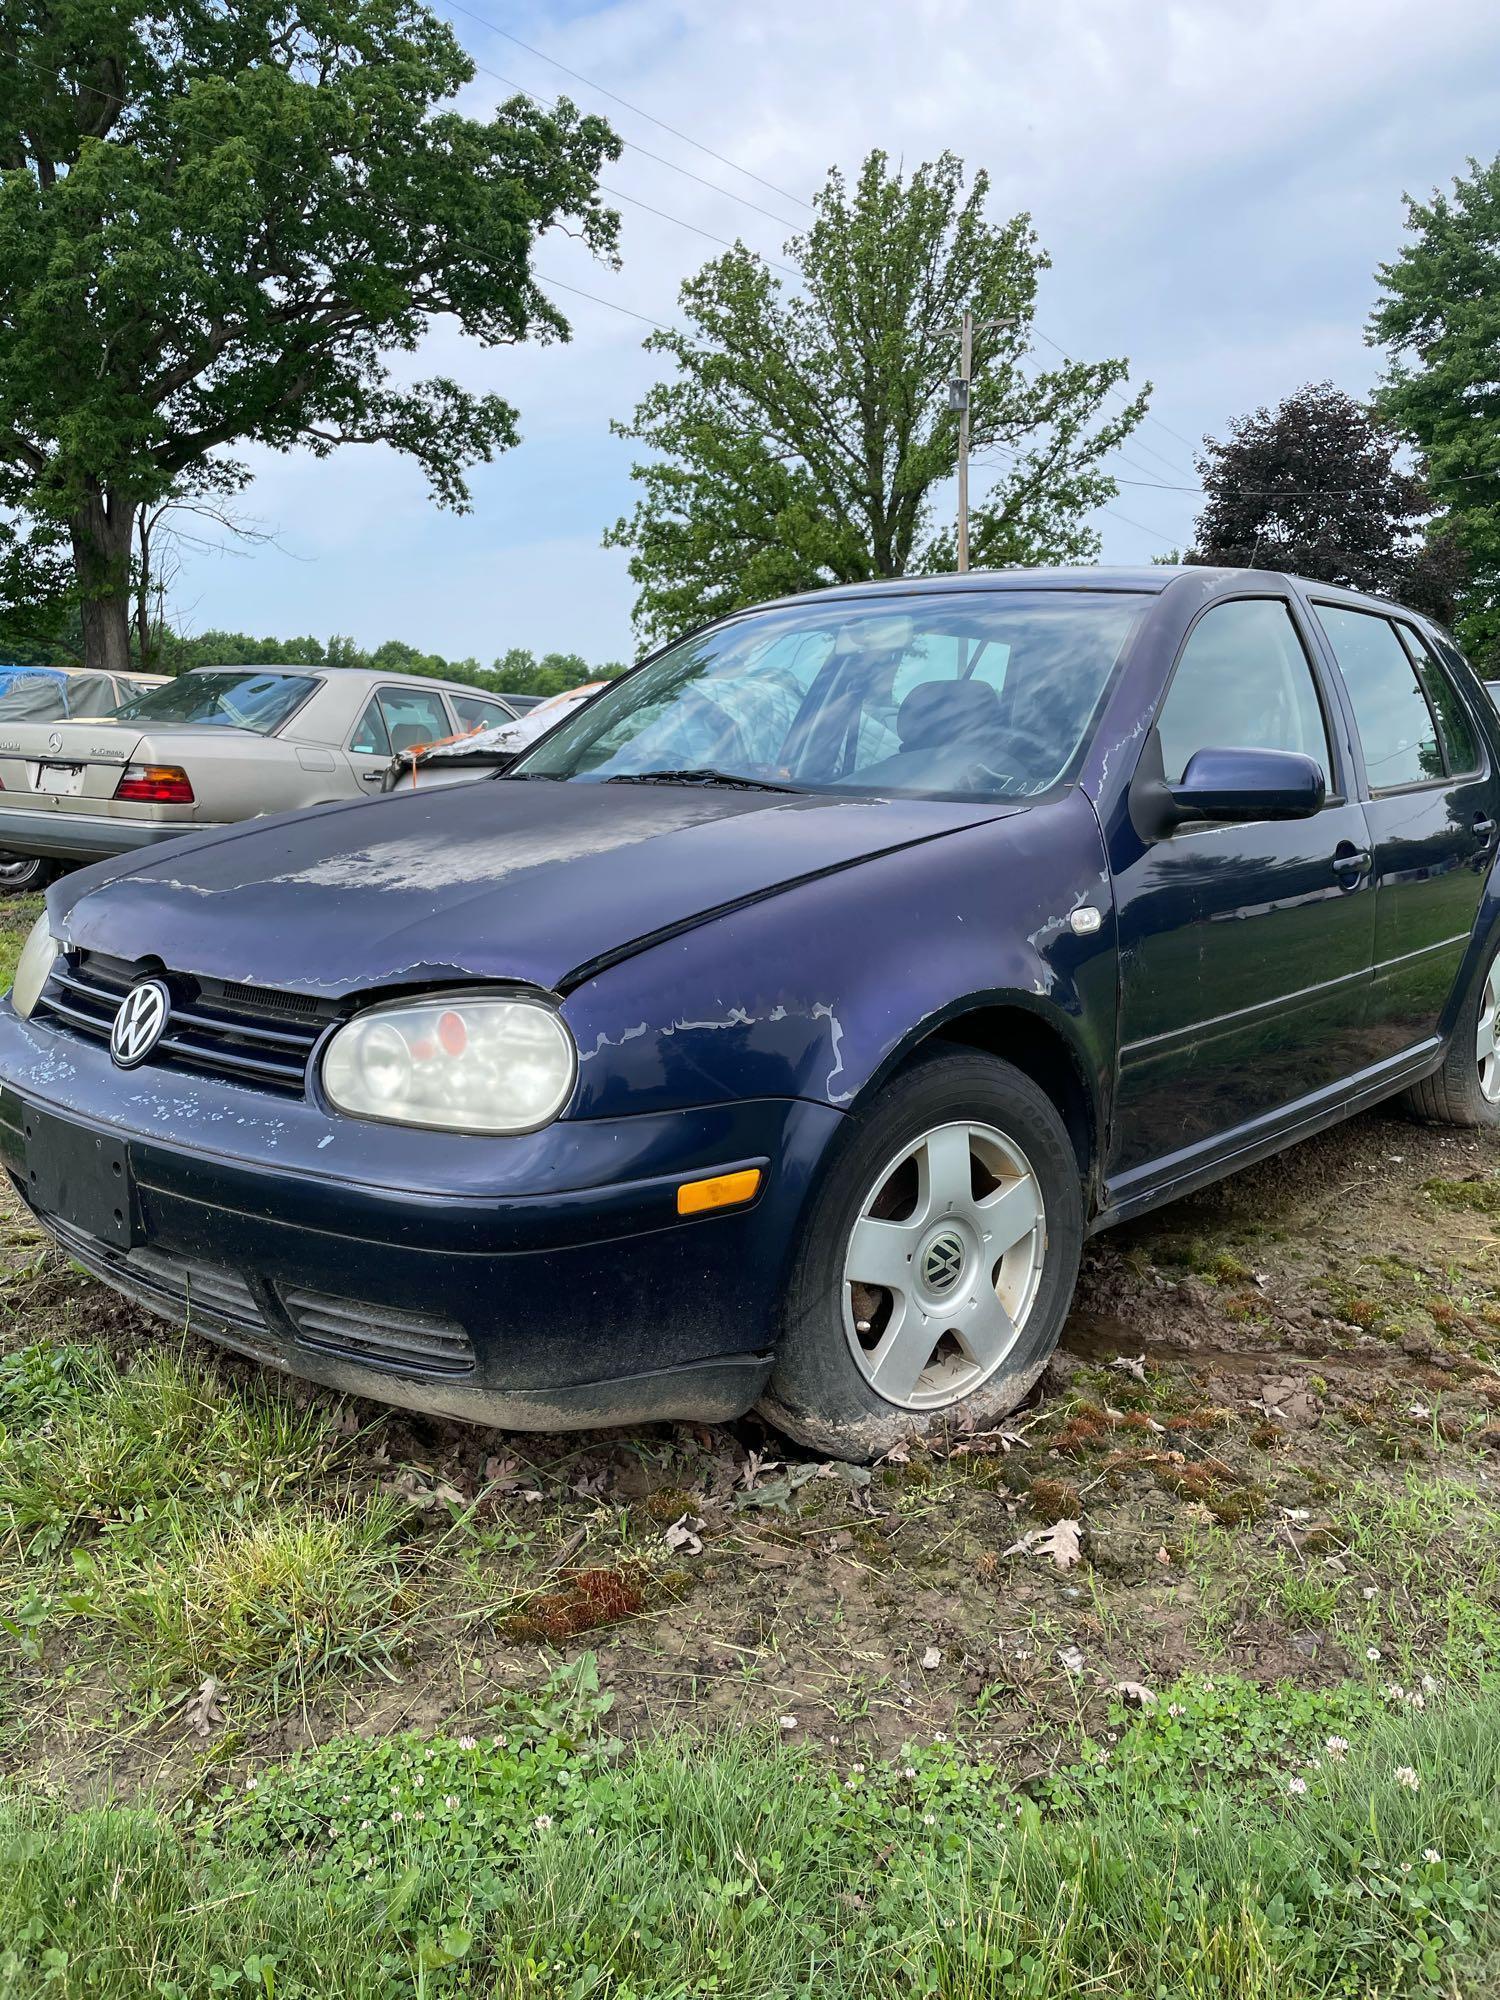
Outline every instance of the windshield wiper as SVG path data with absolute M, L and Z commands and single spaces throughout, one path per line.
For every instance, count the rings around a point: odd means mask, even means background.
M 801 789 L 793 785 L 772 780 L 722 771 L 709 767 L 690 767 L 681 769 L 667 769 L 617 774 L 604 781 L 613 784 L 656 784 L 713 785 L 729 788 L 794 793 Z

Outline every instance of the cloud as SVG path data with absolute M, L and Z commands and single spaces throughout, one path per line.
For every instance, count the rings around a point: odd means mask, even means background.
M 1362 393 L 1379 365 L 1362 340 L 1378 263 L 1399 246 L 1402 191 L 1422 192 L 1492 150 L 1500 111 L 1500 17 L 1488 0 L 1449 0 L 1414 19 L 1404 0 L 1176 0 L 914 0 L 759 0 L 755 8 L 676 0 L 522 9 L 476 0 L 474 10 L 793 194 L 810 194 L 834 161 L 851 169 L 872 145 L 912 164 L 948 146 L 992 175 L 996 215 L 1029 208 L 1053 259 L 1039 325 L 1079 355 L 1125 354 L 1155 385 L 1154 424 L 1132 441 L 1121 479 L 1193 483 L 1189 445 L 1238 413 L 1326 375 Z M 279 529 L 287 555 L 191 566 L 196 622 L 285 632 L 347 630 L 370 642 L 395 633 L 451 654 L 490 657 L 514 642 L 628 658 L 630 585 L 621 555 L 598 546 L 601 530 L 630 506 L 630 447 L 608 435 L 657 372 L 639 346 L 648 326 L 559 290 L 576 337 L 557 347 L 480 351 L 440 329 L 416 364 L 501 393 L 520 408 L 523 444 L 474 476 L 474 514 L 458 520 L 430 507 L 419 472 L 387 451 L 349 449 L 326 463 L 262 453 L 247 508 Z M 565 77 L 455 7 L 450 20 L 477 60 L 530 89 L 606 113 L 629 144 L 608 183 L 700 229 L 775 254 L 807 210 Z M 713 242 L 622 200 L 624 269 L 612 275 L 560 237 L 541 246 L 541 271 L 653 319 L 671 320 L 679 283 L 716 250 Z M 1100 520 L 1106 559 L 1136 561 L 1190 536 L 1195 496 L 1131 484 Z M 465 94 L 465 109 L 491 105 L 507 87 L 483 72 Z M 641 148 L 670 159 L 756 208 L 647 159 Z

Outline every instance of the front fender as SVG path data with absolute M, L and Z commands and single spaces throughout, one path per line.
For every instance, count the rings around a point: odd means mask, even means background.
M 846 1110 L 942 1023 L 982 1006 L 1021 1006 L 1047 1022 L 1069 1046 L 1102 1115 L 1115 1056 L 1117 972 L 1113 915 L 1102 835 L 1089 800 L 1075 791 L 1057 802 L 878 857 L 832 877 L 808 881 L 614 964 L 570 993 L 563 1008 L 580 1051 L 580 1081 L 571 1116 L 593 1118 L 760 1096 L 801 1097 Z M 1085 904 L 1100 911 L 1099 931 L 1079 937 L 1069 920 Z

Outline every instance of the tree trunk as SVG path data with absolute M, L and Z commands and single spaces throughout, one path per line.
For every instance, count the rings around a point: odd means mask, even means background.
M 101 491 L 91 491 L 69 524 L 75 568 L 80 589 L 84 664 L 91 670 L 120 673 L 130 670 L 130 556 L 136 511 L 135 507 Z

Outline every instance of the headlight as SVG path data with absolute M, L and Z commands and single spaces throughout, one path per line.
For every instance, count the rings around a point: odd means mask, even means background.
M 29 933 L 18 960 L 10 995 L 13 1006 L 22 1019 L 29 1019 L 32 1014 L 61 948 L 50 932 L 47 915 L 43 914 L 37 921 Z
M 376 1007 L 350 1021 L 331 1038 L 323 1059 L 322 1082 L 328 1097 L 341 1110 L 363 1118 L 473 1133 L 522 1133 L 545 1125 L 557 1115 L 571 1094 L 577 1069 L 571 1034 L 554 1010 L 534 999 L 455 995 Z

